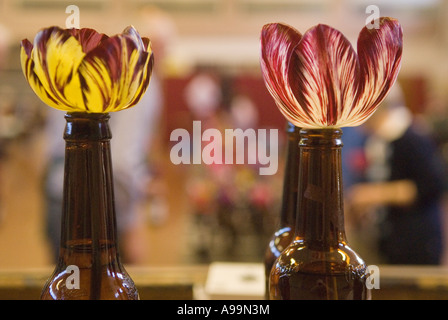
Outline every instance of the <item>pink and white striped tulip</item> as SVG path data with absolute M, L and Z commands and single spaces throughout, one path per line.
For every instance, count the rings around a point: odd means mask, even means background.
M 395 83 L 401 66 L 402 48 L 402 30 L 398 20 L 384 17 L 379 19 L 379 28 L 375 29 L 363 28 L 359 34 L 356 53 L 349 41 L 342 33 L 326 25 L 319 24 L 310 29 L 303 35 L 291 26 L 279 23 L 266 24 L 262 29 L 261 38 L 261 68 L 266 86 L 285 118 L 298 127 L 305 128 L 345 127 L 360 125 L 370 117 Z

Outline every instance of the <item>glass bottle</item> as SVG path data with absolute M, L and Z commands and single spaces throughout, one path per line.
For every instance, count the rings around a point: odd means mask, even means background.
M 370 299 L 370 290 L 366 287 L 367 268 L 363 260 L 348 246 L 344 226 L 341 155 L 342 145 L 342 129 L 301 129 L 300 156 L 301 161 L 299 171 L 297 222 L 294 239 L 275 262 L 270 275 L 270 299 L 276 300 L 321 299 L 331 300 L 356 299 Z
M 111 134 L 108 122 L 110 115 L 99 113 L 69 113 L 65 115 L 66 123 L 64 138 L 66 143 L 65 156 L 61 241 L 59 256 L 55 270 L 43 289 L 40 299 L 70 299 L 83 300 L 114 299 L 133 300 L 138 299 L 138 292 L 132 280 L 125 270 L 120 260 L 117 244 L 112 168 L 110 144 Z
M 286 158 L 283 185 L 282 200 L 280 211 L 280 220 L 277 228 L 269 242 L 265 252 L 264 261 L 266 284 L 265 298 L 269 298 L 269 275 L 274 262 L 285 248 L 291 243 L 294 238 L 296 219 L 298 180 L 299 154 L 299 145 L 300 129 L 288 122 L 287 127 L 287 135 Z

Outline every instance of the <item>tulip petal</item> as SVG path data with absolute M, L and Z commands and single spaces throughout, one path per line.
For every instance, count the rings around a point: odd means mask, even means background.
M 296 48 L 295 53 L 291 58 L 290 71 L 291 73 L 289 83 L 309 123 L 305 126 L 336 126 L 347 118 L 347 112 L 352 108 L 357 90 L 357 81 L 356 76 L 359 72 L 359 68 L 356 53 L 347 38 L 337 30 L 325 25 L 317 25 L 305 33 L 302 40 Z
M 141 98 L 146 91 L 149 84 L 150 79 L 154 63 L 154 57 L 152 51 L 151 44 L 149 39 L 145 37 L 141 38 L 138 32 L 133 26 L 129 26 L 123 31 L 123 35 L 130 37 L 134 42 L 138 50 L 142 52 L 137 63 L 138 66 L 146 66 L 146 68 L 141 69 L 135 68 L 136 71 L 133 75 L 133 83 L 140 84 L 135 93 L 133 99 L 129 102 L 125 108 L 133 107 Z
M 279 23 L 273 23 L 263 26 L 261 36 L 261 59 L 260 63 L 262 72 L 266 87 L 273 97 L 281 112 L 287 117 L 294 117 L 295 113 L 294 111 L 298 103 L 289 85 L 289 64 L 291 55 L 303 36 L 295 29 L 287 25 Z
M 129 108 L 135 105 L 141 98 L 146 91 L 148 87 L 151 76 L 154 63 L 154 57 L 151 46 L 151 41 L 147 38 L 141 38 L 138 32 L 133 26 L 128 26 L 123 32 L 123 34 L 131 38 L 134 42 L 139 51 L 143 52 L 142 53 L 136 65 L 145 66 L 147 67 L 142 69 L 142 70 L 134 73 L 133 78 L 134 83 L 140 84 L 136 91 L 132 100 L 128 104 L 125 108 Z
M 56 101 L 58 101 L 58 108 L 62 110 L 70 110 L 78 108 L 82 109 L 82 94 L 80 88 L 80 84 L 76 72 L 85 55 L 80 44 L 75 37 L 65 30 L 57 27 L 52 27 L 41 31 L 35 38 L 33 54 L 32 58 L 34 62 L 34 71 L 36 75 L 40 80 L 47 93 Z
M 27 58 L 31 59 L 32 52 L 33 48 L 33 44 L 27 39 L 23 39 L 21 43 L 21 48 L 23 49 L 23 53 L 25 54 Z
M 367 27 L 363 28 L 358 39 L 358 55 L 361 69 L 360 74 L 361 78 L 357 110 L 357 115 L 362 117 L 363 122 L 371 115 L 386 96 L 396 80 L 401 66 L 402 48 L 402 30 L 400 25 L 397 20 L 389 18 L 381 18 L 379 22 L 379 28 L 368 29 Z
M 72 36 L 76 38 L 81 45 L 84 53 L 88 53 L 96 47 L 100 45 L 100 43 L 108 38 L 108 36 L 104 34 L 98 33 L 96 30 L 88 28 L 84 28 L 80 29 L 73 28 L 68 30 Z
M 126 108 L 135 101 L 135 97 L 141 87 L 149 57 L 148 52 L 144 51 L 144 42 L 131 35 L 123 34 L 108 38 L 98 47 L 88 53 L 79 68 L 79 73 L 83 89 L 86 110 L 90 112 L 108 112 Z
M 147 57 L 148 61 L 144 63 L 147 67 L 142 71 L 144 72 L 140 74 L 141 80 L 134 80 L 139 82 L 140 86 L 137 91 L 133 99 L 126 108 L 132 107 L 133 106 L 139 102 L 141 98 L 148 88 L 154 64 L 154 56 L 152 52 L 148 52 Z
M 136 29 L 132 26 L 128 26 L 127 29 L 126 27 L 122 33 L 122 35 L 123 35 L 130 39 L 134 42 L 136 48 L 141 51 L 146 51 L 146 48 L 142 38 L 140 36 Z
M 58 109 L 59 107 L 58 101 L 54 99 L 54 97 L 50 95 L 44 87 L 39 79 L 34 72 L 34 63 L 30 56 L 32 55 L 33 45 L 26 39 L 22 41 L 21 52 L 21 64 L 24 75 L 27 81 L 32 89 L 41 100 L 48 105 Z

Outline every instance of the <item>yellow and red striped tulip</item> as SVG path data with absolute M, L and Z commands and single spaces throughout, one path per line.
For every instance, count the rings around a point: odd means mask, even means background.
M 149 38 L 142 38 L 134 27 L 127 27 L 122 33 L 110 37 L 91 29 L 64 29 L 54 26 L 39 31 L 35 37 L 33 44 L 25 38 L 21 44 L 21 63 L 23 72 L 29 84 L 33 90 L 42 101 L 53 108 L 69 112 L 104 113 L 119 111 L 134 106 L 144 94 L 149 84 L 152 72 L 154 60 Z
M 379 27 L 371 29 L 364 27 L 359 34 L 356 52 L 346 37 L 340 32 L 326 25 L 318 25 L 310 29 L 303 35 L 292 27 L 285 24 L 274 23 L 263 26 L 261 36 L 261 68 L 265 84 L 285 118 L 298 127 L 307 128 L 344 127 L 360 125 L 370 117 L 395 83 L 401 66 L 402 48 L 402 29 L 397 20 L 383 17 L 379 19 Z

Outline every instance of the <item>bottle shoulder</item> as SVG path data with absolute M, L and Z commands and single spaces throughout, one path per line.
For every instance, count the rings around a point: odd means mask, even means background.
M 268 243 L 268 245 L 265 251 L 264 262 L 268 270 L 270 270 L 275 260 L 291 242 L 294 238 L 294 230 L 290 227 L 283 227 L 275 231 Z
M 267 247 L 268 252 L 272 252 L 277 258 L 285 248 L 291 243 L 294 238 L 294 230 L 290 227 L 286 226 L 279 229 L 274 233 L 269 241 L 268 248 Z
M 65 269 L 60 269 L 56 268 L 53 274 L 47 282 L 42 291 L 41 300 L 87 300 L 91 299 L 92 286 L 91 277 L 91 269 L 87 268 L 78 268 L 75 266 L 69 266 Z M 121 300 L 136 300 L 140 297 L 133 281 L 124 269 L 116 270 L 116 268 L 110 268 L 104 267 L 101 274 L 100 285 L 101 286 L 99 299 L 106 300 L 116 299 Z
M 309 246 L 306 242 L 296 239 L 285 249 L 277 259 L 275 263 L 275 270 L 287 272 L 303 272 L 318 273 L 330 271 L 336 273 L 345 273 L 348 271 L 360 271 L 365 272 L 366 266 L 362 258 L 346 243 L 341 243 L 336 247 L 331 248 L 327 250 L 317 250 Z

